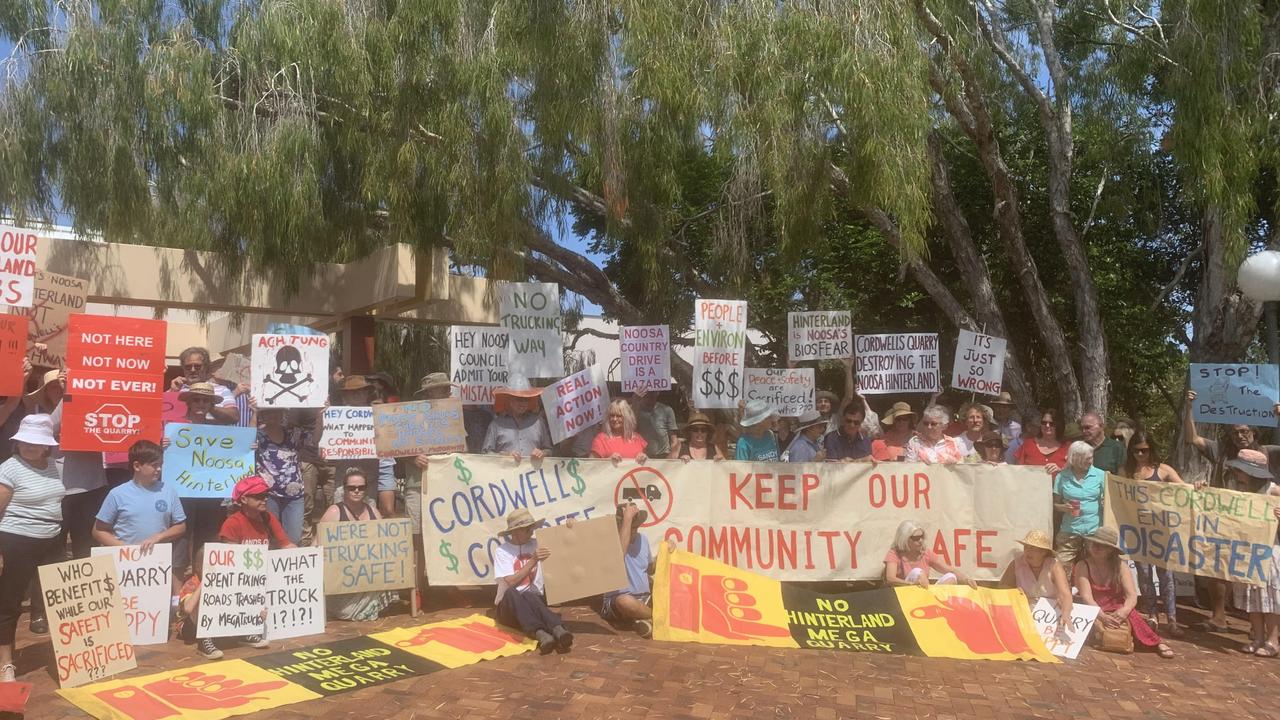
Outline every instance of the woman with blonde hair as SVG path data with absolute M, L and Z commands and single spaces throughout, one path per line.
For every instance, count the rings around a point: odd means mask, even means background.
M 633 459 L 642 464 L 648 459 L 645 453 L 647 442 L 637 430 L 637 423 L 635 415 L 628 402 L 623 399 L 615 399 L 610 403 L 604 428 L 596 435 L 591 447 L 591 457 L 608 458 L 616 463 L 624 459 Z
M 954 568 L 928 549 L 925 528 L 913 520 L 904 520 L 897 528 L 893 544 L 884 558 L 886 584 L 890 586 L 917 585 L 928 588 L 930 569 L 942 573 L 935 584 L 954 584 L 961 581 L 976 587 L 974 581 L 966 578 Z

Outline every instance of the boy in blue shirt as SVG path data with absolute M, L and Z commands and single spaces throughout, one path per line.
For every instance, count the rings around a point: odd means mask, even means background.
M 604 595 L 601 614 L 604 619 L 614 623 L 625 623 L 630 620 L 637 633 L 646 639 L 652 635 L 652 608 L 650 574 L 653 564 L 649 541 L 639 530 L 647 519 L 647 513 L 633 502 L 618 506 L 617 519 L 620 540 L 624 554 L 624 563 L 628 579 L 628 587 Z
M 162 450 L 156 443 L 141 439 L 131 447 L 128 454 L 133 477 L 130 481 L 116 487 L 109 492 L 96 516 L 93 534 L 96 541 L 103 546 L 140 545 L 144 553 L 149 552 L 155 544 L 174 543 L 172 577 L 175 594 L 185 574 L 187 563 L 179 559 L 185 557 L 176 544 L 184 535 L 186 517 L 180 500 L 175 490 L 161 482 Z

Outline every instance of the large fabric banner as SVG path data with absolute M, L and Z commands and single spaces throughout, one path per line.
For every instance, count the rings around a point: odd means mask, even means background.
M 153 720 L 182 717 L 191 720 L 211 720 L 247 714 L 497 658 L 522 654 L 536 648 L 536 642 L 500 626 L 486 616 L 480 614 L 247 658 L 216 662 L 58 691 L 63 697 L 98 720 Z
M 836 594 L 817 593 L 678 550 L 672 551 L 664 544 L 659 548 L 654 583 L 654 639 L 669 641 L 902 654 L 965 659 L 1058 661 L 1046 648 L 1031 617 L 1026 597 L 1018 590 L 994 590 L 964 586 L 902 587 Z
M 1266 585 L 1278 523 L 1274 510 L 1280 506 L 1280 498 L 1208 487 L 1197 490 L 1191 485 L 1142 481 L 1109 475 L 1105 501 L 1105 524 L 1117 529 L 1123 550 L 1135 561 L 1193 574 L 1256 585 Z
M 522 507 L 555 526 L 572 517 L 583 519 L 614 514 L 616 505 L 633 499 L 649 516 L 642 529 L 654 545 L 669 538 L 683 549 L 782 580 L 871 580 L 883 577 L 883 560 L 900 522 L 912 518 L 927 527 L 930 549 L 965 573 L 982 580 L 998 580 L 1028 530 L 1049 531 L 1052 511 L 1049 478 L 1041 468 L 1017 466 L 829 463 L 785 464 L 651 460 L 644 466 L 626 460 L 615 467 L 609 460 L 547 458 L 535 464 L 499 456 L 459 455 L 431 460 L 423 486 L 423 528 L 428 574 L 433 584 L 460 585 L 494 583 L 491 556 L 507 513 Z

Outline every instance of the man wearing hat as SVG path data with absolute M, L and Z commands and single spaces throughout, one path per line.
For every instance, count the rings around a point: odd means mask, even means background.
M 544 595 L 544 580 L 541 563 L 551 556 L 550 549 L 539 548 L 533 532 L 543 524 L 543 520 L 534 518 L 528 509 L 521 508 L 510 513 L 506 519 L 508 528 L 499 535 L 506 538 L 493 550 L 494 572 L 497 582 L 495 602 L 498 622 L 509 627 L 517 627 L 538 641 L 539 651 L 544 655 L 556 650 L 567 652 L 572 646 L 573 636 L 564 626 L 560 616 L 548 608 Z
M 650 577 L 654 564 L 649 542 L 640 530 L 648 518 L 647 512 L 632 502 L 617 506 L 616 517 L 628 583 L 626 588 L 604 594 L 600 614 L 606 621 L 626 623 L 630 621 L 639 636 L 647 638 L 652 636 L 652 602 Z
M 871 460 L 872 452 L 871 442 L 864 430 L 865 406 L 858 398 L 845 405 L 841 414 L 841 423 L 836 431 L 827 433 L 824 440 L 825 458 L 830 461 L 841 461 L 846 462 Z
M 744 407 L 740 424 L 742 431 L 738 439 L 735 452 L 735 460 L 767 462 L 777 462 L 780 458 L 777 438 L 772 428 L 777 414 L 762 400 L 750 400 Z
M 525 379 L 517 378 L 510 385 L 493 392 L 495 416 L 488 429 L 482 448 L 482 453 L 511 455 L 518 463 L 524 457 L 540 460 L 553 445 L 548 427 L 542 417 L 539 405 L 541 389 L 531 388 Z
M 218 383 L 212 382 L 211 375 L 213 370 L 209 351 L 202 347 L 188 347 L 178 356 L 183 374 L 175 378 L 171 384 L 171 391 L 179 392 L 196 383 L 203 383 L 209 386 L 215 394 L 215 401 L 208 412 L 217 424 L 236 424 L 240 416 L 232 390 Z
M 797 420 L 797 433 L 784 453 L 782 458 L 786 462 L 823 462 L 826 458 L 826 451 L 823 445 L 822 438 L 826 431 L 826 422 L 816 410 L 811 410 L 802 414 Z

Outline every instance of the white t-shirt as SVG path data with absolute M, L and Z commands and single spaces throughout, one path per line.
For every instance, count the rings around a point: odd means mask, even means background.
M 501 579 L 515 574 L 527 563 L 533 561 L 537 551 L 537 541 L 534 539 L 523 545 L 516 545 L 508 540 L 496 547 L 493 554 L 495 577 Z M 543 566 L 539 565 L 531 577 L 526 577 L 519 586 L 513 589 L 523 592 L 532 589 L 541 594 L 544 590 Z M 499 603 L 507 587 L 499 581 L 495 603 Z
M 33 468 L 16 455 L 0 465 L 0 484 L 13 489 L 13 497 L 0 519 L 0 532 L 43 539 L 56 537 L 62 531 L 62 500 L 66 492 L 54 462 L 50 459 L 45 469 Z
M 236 407 L 233 390 L 222 384 L 213 380 L 207 381 L 212 385 L 215 393 L 219 397 L 219 402 L 215 404 L 215 407 Z

